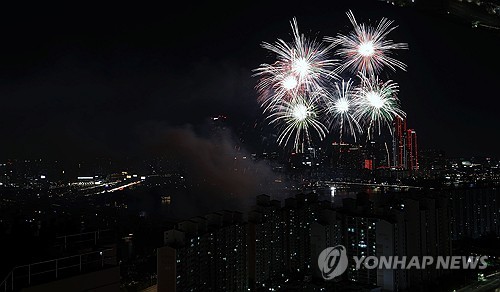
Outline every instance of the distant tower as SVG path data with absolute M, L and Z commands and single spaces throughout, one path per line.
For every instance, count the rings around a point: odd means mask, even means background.
M 393 167 L 401 169 L 407 169 L 406 148 L 406 135 L 407 133 L 406 120 L 400 117 L 396 117 L 394 124 L 393 147 Z
M 394 121 L 393 149 L 393 161 L 392 166 L 399 169 L 410 170 L 418 170 L 418 156 L 417 135 L 415 129 L 407 129 L 407 125 L 406 120 L 400 117 L 396 117 Z
M 418 155 L 417 140 L 417 136 L 416 131 L 412 129 L 408 129 L 407 132 L 407 154 L 408 152 L 407 168 L 410 170 L 418 170 Z

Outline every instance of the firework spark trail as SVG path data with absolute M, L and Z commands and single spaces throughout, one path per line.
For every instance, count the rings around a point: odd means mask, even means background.
M 355 97 L 353 83 L 350 79 L 347 81 L 343 80 L 339 83 L 335 83 L 334 92 L 333 94 L 328 93 L 324 96 L 325 98 L 324 104 L 326 108 L 328 123 L 331 129 L 339 127 L 339 134 L 340 142 L 342 142 L 344 131 L 351 134 L 356 142 L 357 138 L 356 133 L 362 133 L 362 128 L 354 116 L 355 108 L 356 104 L 354 99 Z M 347 126 L 344 130 L 344 123 Z
M 338 78 L 334 70 L 337 65 L 337 61 L 328 58 L 330 52 L 331 46 L 325 46 L 320 42 L 310 39 L 299 33 L 297 22 L 295 18 L 291 21 L 293 40 L 290 44 L 279 38 L 274 44 L 263 42 L 261 46 L 266 49 L 276 54 L 276 61 L 271 64 L 261 64 L 258 69 L 254 69 L 254 76 L 261 77 L 256 87 L 259 94 L 259 100 L 265 111 L 284 100 L 289 101 L 298 95 L 306 95 L 315 91 L 321 90 L 329 85 L 330 80 Z
M 331 42 L 334 47 L 339 46 L 335 54 L 342 58 L 343 64 L 337 68 L 338 73 L 342 72 L 347 69 L 356 75 L 359 71 L 364 74 L 377 74 L 381 72 L 384 66 L 386 66 L 395 72 L 397 67 L 406 72 L 406 65 L 402 62 L 390 57 L 392 50 L 403 49 L 408 49 L 407 43 L 395 43 L 391 40 L 387 39 L 388 34 L 398 26 L 391 27 L 393 21 L 383 18 L 379 22 L 376 27 L 362 23 L 358 24 L 352 11 L 348 11 L 347 15 L 354 29 L 350 33 L 346 35 L 338 33 L 336 37 L 325 37 L 325 41 Z
M 317 107 L 306 98 L 302 96 L 297 96 L 289 101 L 284 101 L 272 107 L 273 113 L 267 117 L 271 120 L 269 124 L 277 124 L 280 128 L 280 133 L 278 137 L 278 144 L 282 146 L 287 145 L 292 136 L 295 135 L 294 140 L 293 147 L 296 152 L 303 151 L 304 143 L 310 142 L 310 129 L 314 129 L 321 140 L 325 138 L 328 130 L 320 120 Z
M 361 81 L 355 92 L 356 98 L 356 109 L 354 115 L 355 119 L 369 125 L 368 126 L 368 139 L 370 139 L 371 131 L 377 126 L 380 135 L 382 126 L 384 123 L 388 127 L 392 135 L 391 123 L 395 117 L 399 117 L 403 118 L 406 116 L 405 112 L 400 109 L 400 104 L 396 94 L 399 90 L 398 85 L 391 80 L 384 82 L 379 80 L 378 76 L 372 75 L 368 77 L 361 73 L 357 75 L 360 77 Z

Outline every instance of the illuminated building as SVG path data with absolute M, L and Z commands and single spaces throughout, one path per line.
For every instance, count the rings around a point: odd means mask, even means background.
M 342 244 L 342 221 L 338 216 L 337 212 L 331 209 L 324 209 L 318 211 L 318 219 L 311 224 L 311 236 L 311 260 L 318 258 L 320 254 L 324 249 L 328 247 L 332 247 L 337 245 Z M 319 279 L 322 277 L 319 269 L 312 268 L 312 270 L 315 277 Z
M 478 238 L 491 233 L 500 234 L 500 189 L 496 188 L 461 188 L 446 191 L 451 200 L 452 218 L 451 222 L 453 239 L 474 238 Z
M 362 168 L 363 164 L 363 147 L 359 145 L 356 145 L 344 143 L 338 143 L 334 142 L 336 143 L 332 143 L 332 148 L 331 163 L 333 167 L 338 169 L 353 170 L 358 170 Z
M 245 291 L 247 286 L 247 258 L 246 243 L 247 225 L 243 223 L 241 212 L 221 211 L 183 221 L 177 224 L 177 228 L 165 232 L 164 237 L 165 246 L 157 249 L 158 283 L 158 291 Z
M 404 246 L 405 254 L 403 255 L 420 257 L 427 256 L 442 256 L 451 255 L 451 249 L 450 218 L 451 216 L 447 197 L 431 196 L 424 195 L 423 197 L 415 198 L 402 198 L 399 207 L 394 212 L 401 213 L 404 219 L 405 229 Z M 425 269 L 423 270 L 406 270 L 407 276 L 408 286 L 415 287 L 426 281 L 433 280 L 446 273 L 446 270 Z
M 364 168 L 369 170 L 373 170 L 373 160 L 371 159 L 365 159 L 364 166 Z
M 394 122 L 394 129 L 392 153 L 392 167 L 397 169 L 414 171 L 419 169 L 418 158 L 418 154 L 417 135 L 415 129 L 407 129 L 406 120 L 397 116 Z
M 345 242 L 348 256 L 356 256 L 360 257 L 365 256 L 376 256 L 376 225 L 379 219 L 352 215 L 345 215 L 344 219 L 345 225 Z M 347 272 L 347 276 L 350 281 L 358 282 L 365 284 L 377 285 L 377 270 L 362 269 L 356 270 L 354 261 L 350 261 Z
M 406 138 L 406 120 L 400 117 L 396 117 L 395 122 L 395 126 L 393 138 L 393 167 L 400 169 L 406 169 L 407 166 L 406 161 L 406 142 L 405 144 Z
M 249 258 L 249 276 L 251 288 L 260 287 L 272 280 L 277 280 L 285 272 L 285 268 L 283 264 L 285 260 L 283 247 L 284 227 L 281 212 L 281 203 L 276 200 L 270 200 L 270 197 L 266 195 L 261 195 L 257 197 L 257 204 L 249 214 L 249 244 L 248 248 Z
M 419 194 L 416 198 L 404 195 L 385 203 L 381 202 L 374 204 L 373 199 L 363 195 L 359 195 L 356 199 L 350 198 L 343 200 L 343 210 L 340 214 L 343 222 L 343 240 L 348 255 L 363 256 L 416 256 L 420 257 L 424 256 L 451 255 L 450 216 L 448 201 L 446 197 L 423 194 Z M 415 270 L 355 269 L 355 263 L 350 262 L 347 271 L 347 280 L 358 283 L 382 287 L 382 289 L 389 291 L 404 290 L 408 287 L 417 287 L 425 282 L 434 280 L 447 272 L 433 269 Z
M 417 170 L 419 169 L 418 162 L 418 157 L 417 138 L 416 131 L 412 129 L 408 129 L 407 132 L 407 167 L 410 170 Z

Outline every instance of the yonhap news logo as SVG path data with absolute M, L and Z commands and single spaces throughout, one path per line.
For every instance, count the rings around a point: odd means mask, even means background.
M 343 245 L 338 245 L 334 247 L 329 247 L 323 250 L 320 254 L 318 260 L 318 265 L 322 273 L 322 277 L 326 280 L 330 280 L 344 273 L 347 268 L 348 264 L 348 260 L 347 256 L 346 249 Z
M 420 257 L 416 256 L 352 256 L 353 262 L 352 268 L 357 270 L 362 269 L 424 269 L 428 268 L 443 269 L 485 269 L 487 266 L 487 256 L 424 256 Z M 338 245 L 333 247 L 328 247 L 321 252 L 318 258 L 318 266 L 321 272 L 322 276 L 325 280 L 331 280 L 343 274 L 346 270 L 348 266 L 348 258 L 346 248 L 342 245 Z

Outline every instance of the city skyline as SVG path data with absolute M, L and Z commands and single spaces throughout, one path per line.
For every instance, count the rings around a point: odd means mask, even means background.
M 0 291 L 331 291 L 480 291 L 500 287 L 500 150 L 497 144 L 499 103 L 496 86 L 500 76 L 500 0 L 355 0 L 306 3 L 272 2 L 184 2 L 158 6 L 151 4 L 71 4 L 8 2 L 0 12 L 0 99 Z

